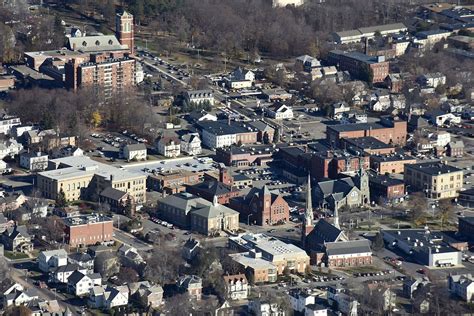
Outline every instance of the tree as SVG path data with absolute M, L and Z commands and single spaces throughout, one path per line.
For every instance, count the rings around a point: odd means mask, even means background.
M 179 251 L 176 247 L 170 247 L 166 245 L 160 245 L 162 246 L 153 248 L 151 256 L 147 260 L 147 265 L 144 270 L 144 275 L 146 279 L 155 282 L 162 284 L 171 283 L 175 282 L 180 273 L 184 268 L 184 262 Z
M 62 188 L 61 188 L 57 195 L 55 202 L 56 206 L 59 207 L 66 207 L 68 204 L 65 194 Z
M 109 252 L 102 252 L 95 257 L 94 262 L 94 268 L 95 272 L 100 273 L 102 277 L 106 279 L 115 274 L 119 273 L 120 264 L 118 258 L 115 253 Z
M 177 294 L 172 296 L 166 300 L 165 306 L 166 314 L 172 316 L 191 315 L 193 310 L 192 300 L 187 293 L 182 294 Z
M 63 242 L 65 227 L 63 220 L 57 216 L 51 216 L 46 218 L 36 217 L 31 219 L 30 224 L 35 224 L 40 227 L 38 233 L 39 235 L 44 236 L 50 241 Z
M 138 281 L 139 280 L 139 276 L 137 272 L 133 269 L 134 268 L 121 266 L 120 269 L 119 273 L 117 274 L 118 278 L 118 281 L 120 285 L 133 283 Z
M 383 249 L 384 247 L 384 242 L 383 237 L 381 232 L 378 232 L 375 236 L 374 241 L 373 241 L 371 246 L 373 251 L 377 252 Z
M 102 117 L 99 111 L 98 112 L 97 110 L 92 113 L 91 122 L 94 128 L 98 127 L 101 123 L 102 121 Z
M 408 204 L 409 204 L 411 217 L 412 220 L 420 222 L 423 218 L 428 205 L 427 200 L 425 196 L 422 192 L 416 192 L 412 194 L 411 193 L 410 198 Z
M 449 200 L 443 200 L 439 202 L 440 217 L 441 225 L 441 229 L 443 229 L 445 224 L 447 223 L 452 216 L 454 211 L 454 208 L 452 204 Z

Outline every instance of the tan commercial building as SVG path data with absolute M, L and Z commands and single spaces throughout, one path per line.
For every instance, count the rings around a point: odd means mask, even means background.
M 370 167 L 376 171 L 380 174 L 393 173 L 403 173 L 405 164 L 412 164 L 416 163 L 416 158 L 407 155 L 399 154 L 390 154 L 386 155 L 374 155 L 370 156 Z
M 127 171 L 102 163 L 93 160 L 85 156 L 79 157 L 68 157 L 51 160 L 49 161 L 48 170 L 38 174 L 37 181 L 38 188 L 46 198 L 52 199 L 56 199 L 60 191 L 63 191 L 67 201 L 72 201 L 80 199 L 96 199 L 103 190 L 109 187 L 128 193 L 133 197 L 135 203 L 140 204 L 146 202 L 146 176 L 138 173 L 134 173 Z
M 272 264 L 275 268 L 278 276 L 279 275 L 283 274 L 285 269 L 295 272 L 301 273 L 305 273 L 306 269 L 310 264 L 310 258 L 307 254 L 306 251 L 292 244 L 285 243 L 278 239 L 264 234 L 253 234 L 249 233 L 233 237 L 229 237 L 229 248 L 236 249 L 242 251 L 247 251 L 240 258 L 244 262 L 243 256 L 247 258 L 245 261 L 252 257 L 253 259 L 264 260 Z M 249 263 L 250 267 L 253 264 Z
M 407 164 L 405 166 L 404 179 L 406 186 L 409 186 L 410 191 L 422 191 L 428 198 L 437 199 L 443 199 L 454 198 L 458 196 L 463 184 L 463 171 L 455 167 L 439 162 L 427 162 L 429 163 Z

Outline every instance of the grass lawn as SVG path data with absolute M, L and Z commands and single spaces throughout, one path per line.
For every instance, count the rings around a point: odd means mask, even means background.
M 362 266 L 360 267 L 342 268 L 338 268 L 338 270 L 343 271 L 347 273 L 369 273 L 378 272 L 381 270 L 376 267 L 372 266 Z
M 12 260 L 20 259 L 24 259 L 29 258 L 28 255 L 24 254 L 25 253 L 20 253 L 18 252 L 14 253 L 11 251 L 4 251 L 4 256 L 9 259 Z

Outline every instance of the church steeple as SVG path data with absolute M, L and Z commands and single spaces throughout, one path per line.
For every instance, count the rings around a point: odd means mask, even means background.
M 302 225 L 302 232 L 301 239 L 303 248 L 307 247 L 306 246 L 306 238 L 313 229 L 313 223 L 314 219 L 313 210 L 312 200 L 311 179 L 310 174 L 308 174 L 307 186 L 306 191 L 306 198 L 305 213 Z

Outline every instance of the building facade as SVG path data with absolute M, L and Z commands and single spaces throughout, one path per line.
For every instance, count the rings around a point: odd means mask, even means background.
M 65 241 L 72 247 L 93 245 L 104 242 L 108 242 L 113 240 L 113 222 L 111 218 L 99 215 L 89 215 L 85 216 L 81 216 L 68 218 L 64 218 L 65 230 Z

